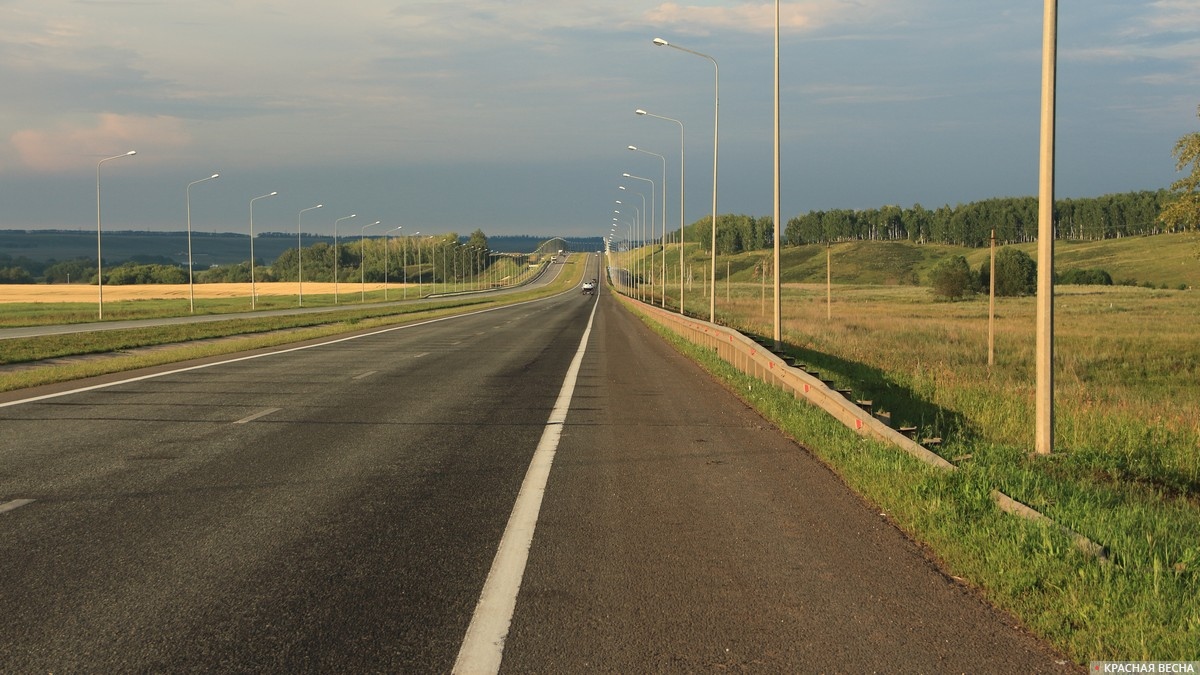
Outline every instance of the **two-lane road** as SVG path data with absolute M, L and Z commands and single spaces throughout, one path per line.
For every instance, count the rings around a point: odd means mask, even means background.
M 732 668 L 771 671 L 1044 671 L 1056 669 L 1055 656 L 938 571 L 913 545 L 846 490 L 835 477 L 666 346 L 603 293 L 597 298 L 574 291 L 555 298 L 0 408 L 0 510 L 0 666 L 2 672 L 286 671 L 323 672 L 445 672 L 454 665 L 528 468 L 563 390 L 573 392 L 549 476 L 503 655 L 503 671 L 681 671 Z M 574 387 L 563 384 L 591 321 Z

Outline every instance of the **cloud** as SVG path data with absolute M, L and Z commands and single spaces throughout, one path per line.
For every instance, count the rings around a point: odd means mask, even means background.
M 775 24 L 775 6 L 773 2 L 743 1 L 733 5 L 684 5 L 673 2 L 664 3 L 644 14 L 647 21 L 691 33 L 706 34 L 723 30 L 746 32 L 772 32 Z M 866 16 L 879 16 L 888 8 L 888 3 L 875 1 L 820 0 L 807 2 L 789 2 L 780 7 L 781 30 L 808 31 Z
M 185 147 L 192 142 L 180 118 L 161 116 L 121 115 L 108 113 L 99 115 L 94 124 L 84 125 L 63 124 L 53 129 L 27 129 L 16 132 L 11 137 L 11 143 L 24 166 L 37 171 L 50 172 L 92 165 L 99 159 L 133 149 L 160 151 Z

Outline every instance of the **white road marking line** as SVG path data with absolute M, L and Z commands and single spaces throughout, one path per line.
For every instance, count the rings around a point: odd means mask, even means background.
M 453 669 L 453 673 L 497 673 L 500 667 L 504 645 L 509 630 L 550 470 L 569 408 L 594 320 L 597 304 L 593 308 L 589 321 L 526 474 Z
M 378 371 L 368 371 L 353 377 L 352 380 L 358 380 L 363 379 L 372 375 L 378 373 Z
M 279 411 L 282 409 L 280 408 L 270 408 L 233 422 L 233 424 L 245 424 Z
M 427 352 L 417 354 L 412 357 L 414 359 L 418 359 L 429 355 L 431 353 Z
M 34 499 L 16 499 L 0 505 L 0 513 L 11 511 L 34 502 Z

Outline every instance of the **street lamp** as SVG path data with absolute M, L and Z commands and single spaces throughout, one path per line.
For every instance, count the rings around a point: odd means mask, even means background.
M 339 293 L 338 289 L 339 273 L 339 264 L 340 250 L 338 240 L 338 226 L 341 221 L 356 218 L 356 213 L 345 217 L 339 218 L 335 220 L 334 235 L 334 252 L 335 254 L 334 267 L 335 305 L 339 303 Z
M 661 306 L 665 309 L 666 301 L 666 283 L 667 279 L 666 268 L 666 233 L 665 229 L 666 225 L 666 216 L 665 212 L 666 204 L 666 160 L 665 156 L 630 145 L 628 150 L 639 152 L 657 157 L 660 159 L 662 166 L 662 191 L 660 225 L 662 233 L 662 256 L 661 279 L 660 284 L 662 289 Z
M 194 268 L 192 254 L 191 222 L 190 217 L 190 188 L 194 185 L 214 179 L 219 178 L 219 173 L 215 173 L 208 177 L 195 181 L 188 184 L 185 190 L 185 196 L 187 219 L 188 264 L 189 292 L 189 298 L 190 312 L 194 314 L 194 293 L 193 276 Z
M 647 116 L 674 122 L 679 125 L 681 134 L 680 155 L 680 207 L 679 211 L 680 225 L 680 315 L 685 314 L 684 290 L 685 240 L 684 236 L 685 228 L 685 162 L 684 123 L 679 120 L 650 113 L 642 109 L 636 109 L 635 114 L 643 116 Z M 664 267 L 665 265 L 665 252 L 664 254 Z
M 719 67 L 716 60 L 712 56 L 675 45 L 661 38 L 654 38 L 653 43 L 658 46 L 666 46 L 707 59 L 713 64 L 715 77 L 714 104 L 714 132 L 713 165 L 712 227 L 712 252 L 710 278 L 710 322 L 715 322 L 715 302 L 716 292 L 715 283 L 716 265 L 717 201 L 718 173 L 718 155 L 719 99 Z
M 417 263 L 418 267 L 418 298 L 422 297 L 423 291 L 421 264 L 422 257 L 421 248 L 421 240 L 419 237 L 420 233 L 419 231 L 413 236 L 417 237 L 417 247 L 418 259 Z
M 637 176 L 627 173 L 622 173 L 623 177 L 625 177 L 650 183 L 651 189 L 650 223 L 649 232 L 649 239 L 653 242 L 654 236 L 654 211 L 655 185 L 652 179 Z M 651 249 L 650 258 L 650 272 L 649 276 L 651 280 L 650 287 L 651 304 L 654 288 L 653 280 L 654 272 L 654 253 Z M 645 208 L 645 197 L 639 193 L 643 200 L 643 211 Z M 665 241 L 665 230 L 663 238 Z
M 634 223 L 635 233 L 638 239 L 638 244 L 640 254 L 636 261 L 636 267 L 639 273 L 639 283 L 637 287 L 638 297 L 639 300 L 645 300 L 643 282 L 645 275 L 644 252 L 640 252 L 640 249 L 645 246 L 645 238 L 644 234 L 645 226 L 645 214 L 646 210 L 645 197 L 640 193 L 636 193 L 642 200 L 642 208 L 639 210 L 636 205 L 629 205 L 635 210 L 635 218 Z M 628 191 L 625 186 L 619 186 L 619 190 Z
M 385 297 L 385 302 L 388 302 L 389 280 L 389 236 L 391 232 L 399 231 L 404 226 L 399 226 L 386 231 L 385 230 L 384 237 L 385 261 L 385 281 L 384 285 Z
M 101 200 L 100 177 L 100 167 L 105 162 L 124 157 L 136 155 L 136 151 L 132 150 L 124 154 L 102 159 L 97 163 L 96 178 L 97 229 L 97 259 L 98 263 L 97 270 L 98 292 L 98 319 L 103 320 L 103 285 L 102 262 L 101 235 Z
M 360 302 L 365 304 L 365 265 L 366 261 L 365 252 L 365 230 L 382 222 L 378 220 L 374 222 L 366 225 L 361 228 L 360 241 L 361 252 L 360 271 Z
M 273 192 L 250 199 L 250 273 L 252 285 L 251 300 L 252 310 L 256 309 L 256 292 L 255 269 L 254 238 L 254 202 L 261 199 L 275 196 L 279 193 L 273 190 Z
M 298 306 L 303 307 L 303 295 L 302 256 L 301 223 L 302 214 L 307 211 L 322 208 L 324 204 L 320 204 L 301 210 L 298 215 L 298 248 L 297 252 L 298 276 Z

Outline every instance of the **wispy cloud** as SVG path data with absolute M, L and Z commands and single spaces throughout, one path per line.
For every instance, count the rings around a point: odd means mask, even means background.
M 646 21 L 686 32 L 704 34 L 727 30 L 746 32 L 762 32 L 773 30 L 775 19 L 775 3 L 761 0 L 755 1 L 744 0 L 734 3 L 683 4 L 672 2 L 664 3 L 645 13 Z M 869 15 L 876 20 L 892 15 L 904 3 L 886 2 L 879 0 L 815 0 L 807 2 L 790 2 L 780 7 L 780 25 L 782 30 L 797 31 L 810 31 L 831 25 L 856 21 L 860 23 Z
M 136 147 L 144 148 L 153 147 L 158 151 L 180 149 L 192 141 L 181 120 L 169 117 L 151 117 L 132 115 L 103 114 L 88 124 L 63 124 L 49 128 L 20 130 L 12 135 L 11 142 L 23 166 L 38 171 L 55 171 L 93 165 L 97 159 Z

